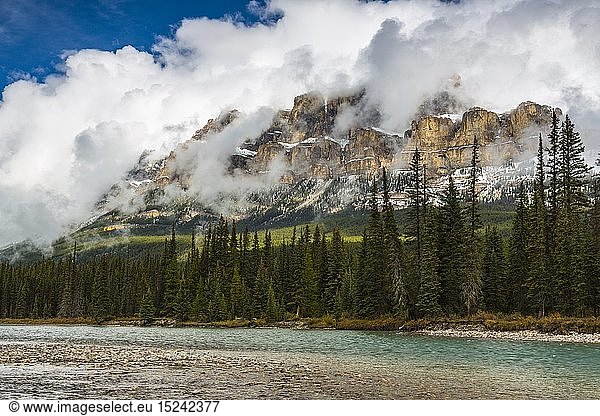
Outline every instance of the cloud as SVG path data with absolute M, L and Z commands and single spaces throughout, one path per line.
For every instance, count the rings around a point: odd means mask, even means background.
M 229 17 L 221 20 L 198 18 L 182 20 L 173 34 L 159 39 L 149 54 L 127 46 L 116 51 L 80 50 L 65 56 L 59 73 L 37 82 L 35 78 L 18 80 L 4 89 L 0 109 L 0 244 L 32 237 L 51 239 L 88 217 L 98 199 L 134 165 L 143 149 L 156 149 L 162 155 L 191 136 L 194 130 L 222 111 L 237 107 L 247 115 L 222 133 L 188 149 L 193 165 L 193 190 L 206 200 L 214 200 L 221 190 L 240 190 L 261 185 L 228 176 L 220 163 L 242 138 L 260 132 L 267 124 L 272 110 L 289 107 L 295 95 L 315 89 L 329 96 L 365 86 L 371 102 L 380 104 L 385 128 L 404 129 L 422 100 L 440 90 L 450 90 L 461 102 L 503 112 L 528 99 L 560 107 L 570 112 L 590 147 L 598 148 L 600 109 L 600 9 L 595 1 L 505 0 L 487 2 L 474 0 L 451 4 L 435 1 L 362 2 L 347 0 L 312 1 L 274 0 L 266 3 L 250 2 L 249 10 L 264 21 L 249 26 Z

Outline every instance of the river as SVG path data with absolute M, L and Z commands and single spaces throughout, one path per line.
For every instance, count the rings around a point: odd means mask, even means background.
M 600 345 L 489 339 L 450 338 L 392 332 L 274 329 L 224 329 L 82 326 L 21 326 L 1 325 L 0 330 L 0 399 L 170 399 L 466 399 L 600 399 Z

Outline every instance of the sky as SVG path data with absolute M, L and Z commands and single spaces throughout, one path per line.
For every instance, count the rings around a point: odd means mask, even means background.
M 150 51 L 158 36 L 170 35 L 181 20 L 187 17 L 204 16 L 217 19 L 227 16 L 252 24 L 258 18 L 248 10 L 248 0 L 199 1 L 193 0 L 57 0 L 0 0 L 0 90 L 10 83 L 20 78 L 31 76 L 41 80 L 50 73 L 55 73 L 62 62 L 61 55 L 82 49 L 116 50 L 129 44 L 141 51 Z
M 163 157 L 211 118 L 236 107 L 243 113 L 236 123 L 201 145 L 191 146 L 185 158 L 194 180 L 193 190 L 200 202 L 210 203 L 222 192 L 240 192 L 263 184 L 229 176 L 224 162 L 245 137 L 255 137 L 267 128 L 276 109 L 289 108 L 295 96 L 315 89 L 330 97 L 366 88 L 368 100 L 382 110 L 382 128 L 405 131 L 420 102 L 442 90 L 448 91 L 467 106 L 479 106 L 502 113 L 528 100 L 557 107 L 570 114 L 592 157 L 600 148 L 600 7 L 597 0 L 465 0 L 458 2 L 392 0 L 388 1 L 324 0 L 219 1 L 49 0 L 0 0 L 0 83 L 3 89 L 0 101 L 0 245 L 22 240 L 51 241 L 93 215 L 95 203 L 135 165 L 143 151 L 151 150 L 153 159 Z

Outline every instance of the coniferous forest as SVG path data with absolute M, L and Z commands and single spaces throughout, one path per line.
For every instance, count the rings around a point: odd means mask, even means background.
M 494 227 L 481 225 L 478 206 L 479 146 L 475 137 L 467 192 L 459 192 L 450 175 L 447 187 L 437 195 L 431 192 L 419 149 L 413 150 L 408 227 L 400 232 L 390 198 L 390 183 L 385 169 L 373 182 L 366 226 L 360 243 L 346 243 L 338 228 L 326 234 L 322 228 L 305 226 L 295 229 L 289 241 L 274 245 L 269 231 L 253 232 L 223 218 L 198 237 L 184 253 L 177 250 L 175 224 L 170 239 L 166 239 L 162 253 L 145 255 L 105 254 L 82 260 L 78 259 L 76 246 L 69 257 L 28 263 L 0 263 L 0 318 L 92 317 L 100 320 L 112 317 L 138 317 L 146 321 L 159 317 L 206 322 L 242 318 L 258 318 L 273 322 L 294 317 L 372 317 L 393 316 L 410 319 L 472 314 L 478 311 L 544 316 L 557 312 L 564 316 L 598 316 L 600 312 L 600 182 L 591 176 L 583 158 L 584 146 L 568 115 L 561 124 L 555 113 L 545 149 L 540 134 L 537 167 L 533 185 L 522 183 L 515 201 L 515 213 L 510 232 L 504 234 Z

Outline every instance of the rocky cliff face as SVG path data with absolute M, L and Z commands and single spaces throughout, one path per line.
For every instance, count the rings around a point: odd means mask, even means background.
M 423 112 L 456 108 L 456 102 L 447 97 L 419 107 L 418 116 L 411 124 L 411 128 L 402 134 L 378 128 L 379 113 L 365 102 L 364 92 L 349 96 L 327 99 L 315 92 L 296 96 L 292 109 L 279 111 L 275 116 L 270 127 L 258 137 L 246 141 L 231 158 L 231 170 L 240 169 L 250 174 L 259 174 L 269 171 L 275 162 L 283 171 L 282 182 L 292 183 L 309 178 L 328 179 L 352 175 L 370 174 L 383 167 L 403 169 L 408 166 L 414 149 L 419 147 L 430 172 L 440 175 L 469 165 L 473 140 L 477 137 L 481 146 L 481 159 L 483 166 L 499 164 L 516 159 L 522 154 L 533 151 L 537 142 L 535 138 L 539 132 L 546 132 L 551 120 L 551 107 L 525 101 L 515 109 L 503 114 L 498 114 L 475 106 L 462 114 L 425 114 Z M 182 144 L 170 154 L 151 178 L 157 184 L 164 185 L 178 180 L 185 189 L 189 184 L 185 172 L 176 172 L 173 168 L 178 154 L 188 146 L 190 142 Z M 239 117 L 239 112 L 234 110 L 210 120 L 192 136 L 191 141 L 205 140 L 209 134 L 219 133 Z M 339 122 L 341 118 L 347 119 L 344 126 Z
M 247 139 L 234 151 L 229 160 L 229 169 L 249 175 L 259 175 L 271 171 L 280 174 L 280 184 L 262 195 L 249 197 L 252 212 L 272 212 L 275 208 L 283 215 L 308 209 L 320 212 L 332 212 L 350 204 L 360 204 L 369 186 L 369 178 L 384 166 L 391 170 L 398 185 L 392 198 L 401 206 L 406 194 L 404 176 L 415 148 L 420 149 L 429 174 L 442 183 L 446 174 L 456 172 L 460 177 L 461 168 L 469 166 L 475 136 L 481 145 L 480 154 L 482 168 L 505 165 L 514 170 L 515 162 L 534 156 L 538 133 L 546 134 L 551 120 L 552 108 L 531 102 L 523 102 L 516 108 L 501 115 L 479 107 L 471 108 L 461 114 L 455 112 L 461 105 L 447 94 L 431 99 L 419 107 L 409 129 L 402 133 L 381 129 L 378 109 L 369 105 L 363 92 L 342 97 L 328 98 L 313 92 L 296 97 L 291 109 L 281 110 L 276 113 L 269 128 L 257 137 Z M 200 145 L 212 135 L 222 131 L 237 120 L 241 113 L 234 110 L 210 120 L 186 142 L 181 144 L 165 159 L 150 165 L 142 157 L 138 166 L 130 172 L 126 185 L 133 188 L 136 194 L 142 196 L 147 205 L 160 204 L 161 198 L 152 198 L 174 185 L 185 191 L 191 186 L 191 172 L 182 171 L 176 166 L 186 166 L 186 159 L 195 152 L 185 152 L 188 147 Z M 504 198 L 496 182 L 488 198 Z M 509 173 L 510 178 L 497 181 L 513 181 L 514 173 Z
M 522 154 L 531 154 L 537 144 L 536 138 L 539 133 L 546 133 L 552 117 L 552 108 L 531 102 L 524 102 L 515 109 L 503 114 L 499 114 L 477 107 L 471 108 L 461 116 L 457 114 L 429 115 L 412 122 L 411 129 L 406 132 L 407 145 L 399 159 L 406 164 L 416 146 L 424 152 L 425 163 L 437 173 L 442 174 L 458 168 L 467 166 L 470 161 L 473 141 L 476 136 L 481 146 L 481 161 L 483 165 L 497 165 L 513 160 L 518 160 Z
M 285 181 L 291 182 L 309 177 L 320 178 L 330 178 L 352 174 L 366 173 L 391 164 L 395 153 L 403 139 L 397 134 L 391 134 L 368 127 L 360 120 L 378 121 L 379 115 L 375 109 L 368 108 L 364 100 L 364 91 L 355 95 L 326 99 L 322 95 L 315 93 L 304 94 L 295 98 L 293 109 L 278 112 L 271 127 L 257 139 L 244 144 L 243 149 L 257 152 L 248 163 L 244 163 L 243 167 L 250 173 L 267 172 L 274 161 L 284 163 L 286 172 Z M 344 129 L 336 129 L 337 116 L 346 111 L 357 117 Z

